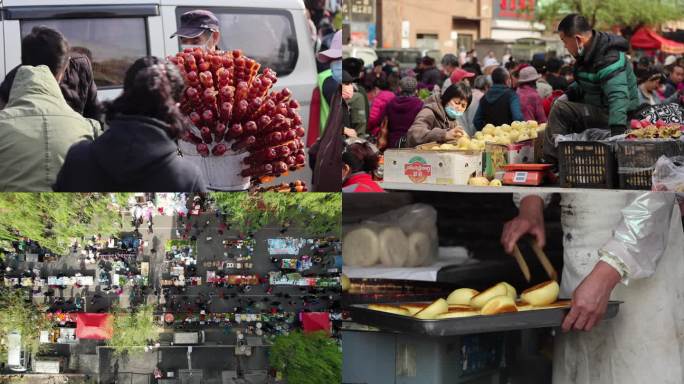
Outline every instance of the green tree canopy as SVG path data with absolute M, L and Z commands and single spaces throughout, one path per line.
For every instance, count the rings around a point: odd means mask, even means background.
M 336 341 L 323 332 L 304 333 L 297 331 L 288 335 L 278 336 L 269 351 L 269 360 L 271 366 L 284 374 L 285 380 L 289 383 L 308 384 L 331 383 L 339 383 L 342 379 L 342 353 L 340 347 Z
M 70 246 L 70 239 L 86 237 L 98 234 L 108 237 L 117 233 L 121 230 L 121 216 L 118 210 L 112 203 L 114 195 L 100 194 L 54 193 L 2 193 L 0 197 L 0 247 L 10 248 L 10 242 L 26 237 L 38 243 L 57 254 L 64 254 Z M 124 200 L 118 204 L 125 204 Z
M 40 348 L 39 338 L 41 330 L 49 330 L 52 326 L 45 316 L 43 308 L 28 300 L 29 295 L 24 289 L 13 289 L 5 287 L 0 289 L 0 359 L 6 362 L 7 344 L 7 335 L 14 331 L 20 332 L 22 337 L 22 342 L 29 353 L 34 353 L 38 352 Z
M 311 235 L 324 235 L 330 233 L 339 235 L 341 223 L 342 205 L 341 193 L 283 193 L 271 192 L 252 194 L 246 193 L 213 193 L 212 196 L 217 206 L 227 214 L 229 222 L 243 233 L 256 231 L 269 224 L 287 224 L 301 228 Z
M 606 30 L 616 26 L 623 28 L 632 29 L 642 25 L 648 25 L 652 26 L 670 21 L 681 20 L 684 16 L 684 3 L 680 0 L 663 0 L 659 1 L 651 0 L 547 0 L 540 3 L 537 10 L 537 20 L 547 25 L 552 30 L 556 27 L 561 18 L 570 13 L 578 13 L 586 17 L 595 29 Z
M 145 346 L 158 341 L 161 329 L 154 321 L 154 305 L 144 305 L 127 311 L 120 308 L 115 308 L 113 312 L 114 317 L 113 324 L 113 337 L 107 341 L 107 345 L 114 350 L 114 355 L 134 354 L 143 352 Z

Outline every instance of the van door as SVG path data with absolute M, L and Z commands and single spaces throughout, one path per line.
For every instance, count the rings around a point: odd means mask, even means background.
M 21 38 L 29 33 L 34 26 L 46 26 L 60 31 L 68 40 L 73 52 L 86 55 L 91 59 L 95 79 L 101 100 L 114 98 L 121 92 L 126 71 L 134 61 L 141 57 L 151 55 L 164 57 L 163 32 L 158 1 L 140 0 L 132 4 L 126 0 L 110 0 L 106 6 L 94 0 L 73 2 L 68 5 L 57 5 L 55 1 L 44 1 L 6 0 L 4 9 L 5 19 L 3 23 L 6 37 L 5 43 L 7 55 L 5 64 L 8 71 L 20 64 Z

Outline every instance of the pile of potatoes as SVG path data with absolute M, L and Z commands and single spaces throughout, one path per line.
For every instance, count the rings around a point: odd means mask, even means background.
M 368 309 L 412 317 L 423 320 L 435 320 L 466 317 L 481 315 L 491 315 L 503 313 L 552 308 L 569 306 L 569 301 L 558 301 L 559 286 L 556 281 L 551 280 L 526 289 L 519 297 L 514 287 L 505 282 L 499 283 L 482 292 L 468 288 L 461 288 L 454 291 L 445 299 L 441 298 L 429 304 L 423 303 L 407 303 L 394 305 L 386 304 L 369 304 Z

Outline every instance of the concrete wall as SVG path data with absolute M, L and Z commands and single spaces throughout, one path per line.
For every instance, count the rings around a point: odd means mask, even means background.
M 456 42 L 450 38 L 453 31 L 472 34 L 475 40 L 489 37 L 491 26 L 491 0 L 382 0 L 382 7 L 383 47 L 390 48 L 400 48 L 402 43 L 402 21 L 409 21 L 409 38 L 410 47 L 416 47 L 416 34 L 437 34 L 440 47 L 443 53 L 457 51 Z

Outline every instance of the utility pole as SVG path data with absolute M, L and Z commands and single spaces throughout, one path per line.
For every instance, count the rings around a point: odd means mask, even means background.
M 382 13 L 383 1 L 381 0 L 376 0 L 376 12 L 375 10 L 376 16 L 375 20 L 376 28 L 376 37 L 377 43 L 376 48 L 382 48 L 383 46 L 382 41 L 383 43 L 383 11 Z

